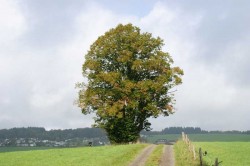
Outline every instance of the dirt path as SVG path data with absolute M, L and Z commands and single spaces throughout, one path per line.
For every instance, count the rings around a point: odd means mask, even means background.
M 174 154 L 173 145 L 164 145 L 163 154 L 161 160 L 160 166 L 173 166 L 175 165 Z
M 152 152 L 156 146 L 157 145 L 152 145 L 154 144 L 147 146 L 137 157 L 129 166 L 143 166 L 145 163 L 147 159 Z

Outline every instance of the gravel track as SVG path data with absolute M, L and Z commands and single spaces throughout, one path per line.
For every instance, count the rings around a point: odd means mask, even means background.
M 173 145 L 164 145 L 163 154 L 161 159 L 160 166 L 173 166 L 175 165 L 174 154 Z
M 152 144 L 152 145 L 147 146 L 136 158 L 129 166 L 144 166 L 147 159 L 154 149 L 155 149 L 156 145 Z
M 173 145 L 169 144 L 171 145 L 164 145 L 163 149 L 163 153 L 160 162 L 160 166 L 174 166 L 175 164 L 174 154 Z M 129 166 L 144 166 L 146 161 L 149 156 L 153 151 L 155 149 L 156 145 L 152 144 L 152 145 L 147 146 L 136 158 Z

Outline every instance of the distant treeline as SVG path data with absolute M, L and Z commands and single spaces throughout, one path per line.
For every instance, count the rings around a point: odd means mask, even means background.
M 142 131 L 141 134 L 146 135 L 155 135 L 172 134 L 181 134 L 183 132 L 187 134 L 208 134 L 206 133 L 215 134 L 250 134 L 250 131 L 239 131 L 235 130 L 229 131 L 211 131 L 201 130 L 201 128 L 197 127 L 168 127 L 160 131 Z
M 26 128 L 20 128 L 4 129 L 0 130 L 0 139 L 5 139 L 24 138 L 37 138 L 41 140 L 61 141 L 64 140 L 78 138 L 88 138 L 105 137 L 106 135 L 104 131 L 98 128 L 84 128 L 74 129 L 56 130 L 52 130 L 46 131 L 45 128 L 35 127 L 30 127 Z
M 45 128 L 39 127 L 30 127 L 26 128 L 20 128 L 4 129 L 0 130 L 0 139 L 6 139 L 27 138 L 37 138 L 41 140 L 45 140 L 60 141 L 69 139 L 80 138 L 89 138 L 106 137 L 106 133 L 101 129 L 97 128 L 80 128 L 76 129 L 52 130 L 47 131 Z M 187 134 L 202 134 L 211 133 L 216 134 L 223 133 L 230 134 L 228 133 L 235 134 L 250 134 L 250 131 L 235 131 L 237 130 L 229 131 L 209 131 L 201 130 L 201 128 L 197 127 L 168 127 L 160 131 L 142 131 L 141 134 L 146 135 L 153 135 L 174 134 L 182 134 L 180 133 L 184 132 Z

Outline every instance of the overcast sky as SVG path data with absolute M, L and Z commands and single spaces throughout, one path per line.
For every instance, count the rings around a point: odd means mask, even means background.
M 171 126 L 183 126 L 200 127 L 207 130 L 250 130 L 250 13 L 250 1 L 246 0 L 209 1 L 181 0 L 174 1 L 134 0 L 102 0 L 97 1 L 91 0 L 8 0 L 0 0 L 0 128 L 27 127 L 31 126 L 49 129 L 57 129 L 90 127 L 94 122 L 91 116 L 82 115 L 79 108 L 73 104 L 78 95 L 75 87 L 75 83 L 83 81 L 81 67 L 84 61 L 84 56 L 93 42 L 102 34 L 121 23 L 130 23 L 141 28 L 142 32 L 149 32 L 164 39 L 164 51 L 168 51 L 175 61 L 174 65 L 181 67 L 184 71 L 183 84 L 177 87 L 176 98 L 177 102 L 175 106 L 177 110 L 175 114 L 168 117 L 161 117 L 157 119 L 151 119 L 153 130 L 159 130 Z

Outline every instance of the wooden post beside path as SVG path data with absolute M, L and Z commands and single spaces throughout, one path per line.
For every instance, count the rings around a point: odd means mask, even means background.
M 203 166 L 202 157 L 202 151 L 200 147 L 199 149 L 199 156 L 200 162 L 200 166 Z
M 219 166 L 218 158 L 216 158 L 215 161 L 215 165 L 213 166 Z
M 185 135 L 183 131 L 182 134 L 182 140 L 185 141 Z
M 193 148 L 192 151 L 193 149 L 193 154 L 194 160 L 196 160 L 196 156 L 195 147 L 193 144 Z

